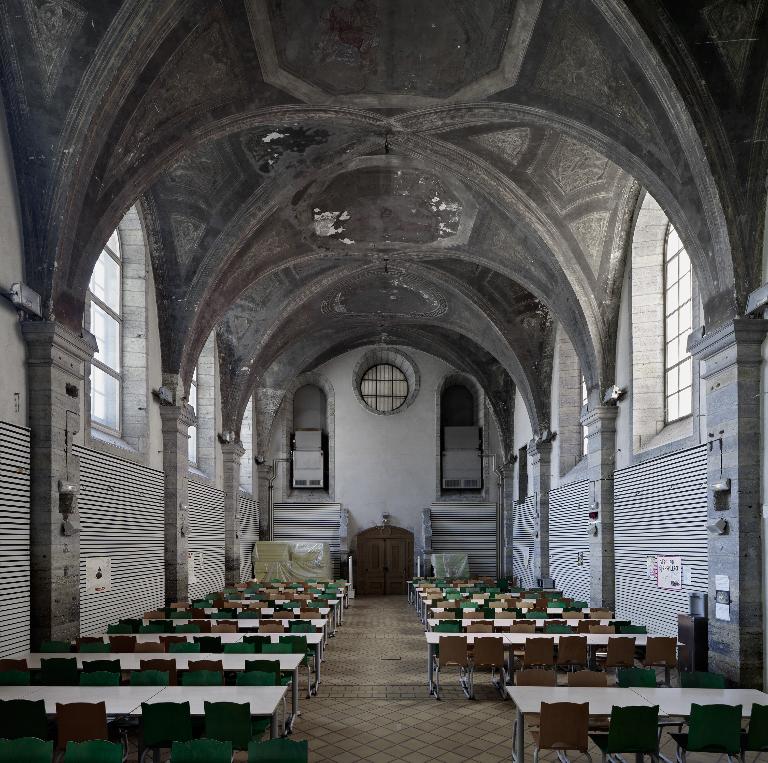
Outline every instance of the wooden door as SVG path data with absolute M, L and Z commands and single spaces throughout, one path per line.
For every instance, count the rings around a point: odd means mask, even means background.
M 403 538 L 386 539 L 386 594 L 402 595 L 406 594 L 406 581 L 411 577 L 408 573 L 408 561 L 412 556 L 412 543 Z
M 406 530 L 388 526 L 372 528 L 358 534 L 356 562 L 357 572 L 357 588 L 360 595 L 382 595 L 389 594 L 404 595 L 406 591 L 406 581 L 412 577 L 413 559 L 413 534 Z
M 362 573 L 359 579 L 362 595 L 382 595 L 386 593 L 386 548 L 385 539 L 369 538 L 358 549 L 359 557 L 362 563 Z

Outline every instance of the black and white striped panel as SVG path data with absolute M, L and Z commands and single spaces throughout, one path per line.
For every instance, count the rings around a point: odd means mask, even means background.
M 530 496 L 524 501 L 514 503 L 513 540 L 513 574 L 519 585 L 526 587 L 532 587 L 535 583 L 533 567 L 533 561 L 536 521 L 536 501 L 535 496 Z
M 81 527 L 80 540 L 80 627 L 83 634 L 103 633 L 107 625 L 123 617 L 134 617 L 164 604 L 164 473 L 99 451 L 79 447 L 76 451 L 80 459 L 80 484 L 78 503 Z M 100 593 L 86 593 L 86 560 L 90 557 L 109 557 L 111 561 L 111 591 Z
M 240 565 L 240 577 L 241 581 L 251 580 L 253 576 L 253 561 L 252 557 L 254 544 L 259 540 L 259 520 L 258 503 L 248 496 L 240 494 L 239 519 Z
M 341 504 L 335 503 L 276 503 L 273 508 L 273 518 L 274 526 L 273 537 L 275 541 L 292 542 L 317 542 L 328 543 L 330 547 L 332 566 L 332 574 L 336 580 L 340 576 L 340 544 L 339 537 Z
M 0 421 L 0 526 L 0 577 L 3 593 L 3 615 L 0 621 L 0 657 L 30 650 L 30 431 L 26 428 Z
M 497 504 L 466 502 L 468 503 L 434 504 L 430 508 L 432 531 L 432 552 L 437 553 L 466 553 L 468 557 L 470 575 L 497 576 Z
M 565 595 L 583 601 L 589 601 L 590 589 L 590 572 L 589 561 L 590 553 L 589 538 L 587 534 L 590 497 L 590 481 L 582 481 L 569 484 L 549 492 L 549 519 L 550 575 Z
M 706 592 L 708 584 L 707 519 L 707 446 L 703 445 L 656 459 L 616 472 L 614 485 L 615 499 L 616 613 L 618 617 L 631 619 L 635 623 L 650 626 L 654 632 L 670 635 L 677 634 L 677 613 L 688 611 L 689 592 Z M 681 556 L 684 570 L 688 567 L 691 573 L 691 585 L 683 585 L 683 591 L 668 591 L 658 588 L 656 581 L 647 577 L 646 558 L 658 555 Z
M 202 553 L 202 568 L 197 570 L 195 582 L 189 585 L 190 598 L 199 598 L 213 591 L 221 591 L 224 586 L 225 554 L 224 521 L 224 492 L 205 482 L 189 479 L 188 484 L 188 514 L 189 526 L 188 551 Z

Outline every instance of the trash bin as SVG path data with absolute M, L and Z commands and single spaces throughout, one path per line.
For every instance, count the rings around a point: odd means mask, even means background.
M 696 617 L 706 617 L 707 613 L 707 594 L 700 592 L 693 592 L 689 594 L 689 614 Z

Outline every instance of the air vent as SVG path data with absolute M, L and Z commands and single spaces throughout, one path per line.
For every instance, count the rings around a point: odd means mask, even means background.
M 312 486 L 321 486 L 321 480 L 309 480 L 309 485 Z
M 297 486 L 304 486 L 308 485 L 306 480 L 298 479 L 295 480 L 294 481 L 294 485 Z
M 472 479 L 468 480 L 464 480 L 463 483 L 463 487 L 466 488 L 472 488 L 476 489 L 479 488 L 479 484 L 478 480 Z
M 449 489 L 454 489 L 452 488 L 460 489 L 462 486 L 462 482 L 463 481 L 459 480 L 448 479 L 443 481 L 443 487 Z

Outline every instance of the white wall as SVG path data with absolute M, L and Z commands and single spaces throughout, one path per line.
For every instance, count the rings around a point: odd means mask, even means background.
M 15 174 L 9 139 L 4 115 L 0 114 L 0 291 L 7 293 L 12 283 L 24 280 L 23 251 L 23 240 Z M 26 353 L 16 312 L 8 300 L 0 298 L 0 346 L 3 352 L 2 379 L 0 386 L 0 420 L 23 426 L 27 426 L 26 373 Z

